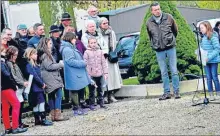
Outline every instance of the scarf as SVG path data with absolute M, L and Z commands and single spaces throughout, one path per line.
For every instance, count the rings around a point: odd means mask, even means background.
M 161 14 L 159 17 L 157 17 L 153 15 L 153 17 L 157 24 L 160 24 L 161 23 L 162 13 Z
M 94 34 L 90 33 L 88 30 L 84 33 L 88 33 L 86 34 L 96 37 L 98 36 L 98 32 L 96 30 Z
M 104 30 L 105 29 L 101 29 L 101 32 L 103 36 L 106 36 L 107 34 L 108 38 L 108 42 L 109 52 L 113 50 L 113 40 L 112 33 L 112 29 L 109 25 L 109 28 Z

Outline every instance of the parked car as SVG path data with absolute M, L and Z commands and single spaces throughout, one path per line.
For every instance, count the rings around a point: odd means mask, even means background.
M 118 61 L 121 74 L 122 78 L 128 78 L 132 76 L 135 76 L 135 74 L 132 63 L 132 57 L 137 46 L 139 41 L 140 32 L 136 32 L 138 33 L 133 33 L 123 36 L 119 39 L 117 44 L 116 49 L 119 59 L 119 61 Z

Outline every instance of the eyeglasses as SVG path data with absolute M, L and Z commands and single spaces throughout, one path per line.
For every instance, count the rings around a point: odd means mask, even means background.
M 21 31 L 27 31 L 27 29 L 21 29 Z
M 7 34 L 8 36 L 12 36 L 12 34 Z

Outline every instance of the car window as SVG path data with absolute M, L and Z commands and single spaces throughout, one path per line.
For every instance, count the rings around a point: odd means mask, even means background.
M 117 47 L 117 51 L 119 51 L 123 49 L 123 50 L 127 50 L 132 51 L 134 50 L 135 42 L 135 36 L 131 36 L 129 37 L 125 37 L 121 39 L 118 43 Z

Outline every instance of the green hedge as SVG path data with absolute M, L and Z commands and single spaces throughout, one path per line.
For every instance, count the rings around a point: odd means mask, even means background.
M 177 9 L 175 4 L 173 3 L 175 2 L 165 1 L 160 1 L 160 3 L 162 11 L 166 13 L 170 13 L 174 18 L 175 19 L 179 29 L 177 39 L 177 51 L 178 65 L 178 69 L 180 73 L 189 73 L 198 74 L 200 73 L 200 69 L 196 60 L 196 56 L 195 56 L 194 52 L 197 47 L 196 40 L 194 35 L 189 26 L 188 26 L 186 21 Z M 134 65 L 136 74 L 138 75 L 138 79 L 140 83 L 157 83 L 161 82 L 161 78 L 160 71 L 158 64 L 156 60 L 156 55 L 155 53 L 150 46 L 150 42 L 146 29 L 146 23 L 149 18 L 151 15 L 150 8 L 149 8 L 144 19 L 143 24 L 141 28 L 141 34 L 139 44 L 135 52 L 132 60 Z
M 74 6 L 74 2 L 70 1 L 39 1 L 39 5 L 40 13 L 41 20 L 42 22 L 45 26 L 46 35 L 48 36 L 50 26 L 54 24 L 57 25 L 61 24 L 60 23 L 59 19 L 60 20 L 62 13 L 67 12 L 71 15 L 72 19 L 72 24 L 74 27 L 76 26 L 75 21 L 74 12 L 73 10 Z

